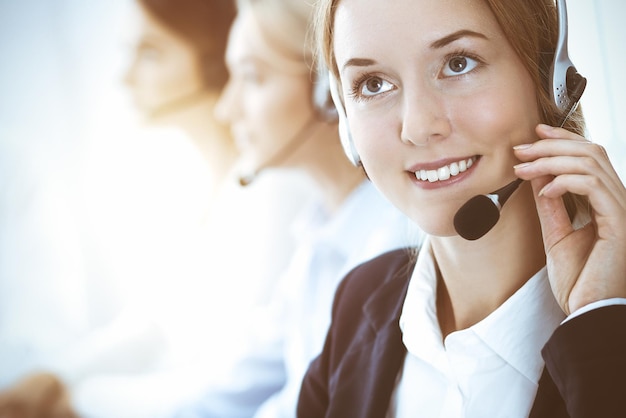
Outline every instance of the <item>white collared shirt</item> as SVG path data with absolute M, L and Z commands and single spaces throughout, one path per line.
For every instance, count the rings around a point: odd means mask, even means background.
M 466 417 L 526 417 L 530 412 L 544 364 L 540 351 L 565 316 L 555 300 L 549 284 L 545 267 L 528 280 L 521 288 L 486 318 L 469 328 L 451 333 L 443 341 L 436 313 L 436 290 L 437 278 L 434 261 L 428 239 L 419 254 L 415 270 L 411 279 L 400 320 L 404 343 L 408 350 L 403 369 L 391 401 L 388 417 L 393 418 L 422 416 L 431 418 Z

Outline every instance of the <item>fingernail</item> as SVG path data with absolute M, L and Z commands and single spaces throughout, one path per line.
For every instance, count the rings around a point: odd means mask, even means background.
M 540 129 L 546 130 L 550 130 L 554 128 L 555 127 L 545 124 L 539 124 Z
M 543 196 L 546 191 L 550 188 L 552 183 L 548 183 L 542 188 L 538 194 L 539 197 Z
M 517 164 L 512 167 L 515 169 L 520 169 L 528 166 L 532 163 L 526 162 L 518 164 Z
M 533 145 L 531 144 L 520 144 L 513 147 L 514 150 L 521 150 L 530 148 Z

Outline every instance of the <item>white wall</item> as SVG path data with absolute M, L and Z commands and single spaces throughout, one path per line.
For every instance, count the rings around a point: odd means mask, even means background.
M 582 98 L 582 105 L 587 119 L 590 139 L 605 146 L 622 179 L 626 182 L 626 125 L 621 118 L 626 116 L 626 79 L 623 72 L 626 67 L 626 26 L 624 22 L 626 15 L 626 0 L 568 0 L 569 25 L 569 43 L 570 55 L 579 72 L 588 78 L 587 89 Z
M 76 0 L 0 0 L 0 232 L 0 382 L 0 386 L 14 378 L 23 363 L 34 357 L 34 351 L 43 351 L 82 331 L 88 324 L 84 277 L 94 277 L 102 271 L 96 260 L 87 261 L 83 227 L 77 197 L 80 184 L 78 177 L 89 122 L 99 107 L 94 105 L 107 96 L 106 89 L 112 91 L 114 75 L 112 53 L 117 47 L 111 35 L 120 15 L 118 7 L 113 7 L 107 2 L 84 2 Z M 21 298 L 22 289 L 30 289 L 28 301 Z

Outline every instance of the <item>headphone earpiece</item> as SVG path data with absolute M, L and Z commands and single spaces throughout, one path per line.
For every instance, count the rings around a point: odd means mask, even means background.
M 314 75 L 313 84 L 312 101 L 313 99 L 313 107 L 320 120 L 328 122 L 336 122 L 338 119 L 338 113 L 331 96 L 329 80 L 325 75 L 327 71 L 315 71 Z
M 331 98 L 335 108 L 338 119 L 338 126 L 341 143 L 344 151 L 351 163 L 356 166 L 361 165 L 361 160 L 353 141 L 349 128 L 347 117 L 339 91 L 337 81 L 331 72 L 328 73 L 327 81 Z
M 578 73 L 568 54 L 568 26 L 566 0 L 556 0 L 558 23 L 558 38 L 550 70 L 550 91 L 553 101 L 556 106 L 564 115 L 563 124 L 575 110 L 585 89 L 587 82 L 586 78 Z

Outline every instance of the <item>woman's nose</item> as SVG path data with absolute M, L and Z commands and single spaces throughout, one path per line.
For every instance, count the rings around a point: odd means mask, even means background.
M 435 91 L 431 91 L 427 88 L 420 88 L 419 93 L 405 97 L 402 125 L 400 135 L 402 142 L 420 146 L 427 145 L 430 141 L 442 139 L 448 136 L 451 131 L 449 116 L 446 111 L 445 102 L 444 98 Z

